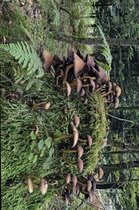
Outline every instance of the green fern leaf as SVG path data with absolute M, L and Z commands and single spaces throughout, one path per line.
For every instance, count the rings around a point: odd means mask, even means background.
M 3 49 L 14 57 L 22 67 L 22 68 L 21 72 L 19 69 L 14 72 L 16 83 L 19 83 L 24 84 L 26 81 L 27 85 L 26 88 L 27 90 L 31 88 L 32 87 L 34 83 L 38 85 L 37 79 L 38 79 L 44 76 L 44 72 L 42 68 L 42 63 L 36 52 L 36 50 L 26 42 L 22 42 L 24 41 L 20 42 L 7 44 L 2 44 L 0 45 L 0 49 Z M 40 84 L 39 89 L 41 86 Z

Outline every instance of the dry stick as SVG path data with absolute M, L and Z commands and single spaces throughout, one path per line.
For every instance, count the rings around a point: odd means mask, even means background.
M 133 121 L 121 118 L 115 116 L 110 114 L 106 114 L 109 115 L 111 117 L 120 121 L 130 122 L 131 123 L 138 124 Z

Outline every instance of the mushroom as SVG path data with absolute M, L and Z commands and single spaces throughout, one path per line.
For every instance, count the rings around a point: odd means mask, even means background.
M 103 175 L 104 177 L 104 172 L 102 168 L 100 166 L 98 169 L 98 178 L 101 179 L 102 179 Z
M 53 62 L 53 57 L 55 57 L 51 55 L 48 51 L 44 50 L 43 50 L 42 54 L 43 64 L 43 68 L 44 70 L 48 70 L 51 66 Z
M 76 176 L 74 175 L 72 175 L 72 179 L 73 185 L 74 188 L 77 184 L 78 180 Z
M 34 189 L 33 184 L 33 183 L 31 179 L 32 178 L 28 178 L 27 180 L 27 184 L 29 193 L 32 193 L 33 191 L 33 187 Z
M 118 108 L 120 101 L 119 103 L 119 98 L 118 97 L 114 97 L 114 102 L 113 100 L 114 106 L 114 108 Z
M 68 174 L 66 177 L 66 183 L 69 184 L 71 180 L 71 174 Z
M 87 182 L 87 191 L 90 191 L 92 187 L 92 183 L 89 179 Z
M 80 95 L 81 97 L 85 95 L 86 92 L 85 92 L 84 88 L 81 88 Z
M 120 87 L 116 85 L 115 88 L 115 93 L 116 97 L 119 97 L 121 94 L 121 88 Z
M 83 60 L 74 52 L 74 73 L 75 77 L 77 77 L 79 72 L 84 68 L 85 64 Z
M 47 110 L 50 108 L 51 103 L 49 102 L 44 104 L 44 109 Z
M 74 124 L 76 128 L 79 126 L 80 122 L 80 117 L 77 115 L 75 115 L 74 118 Z
M 40 188 L 42 196 L 43 195 L 45 195 L 48 189 L 48 184 L 46 180 L 47 179 L 42 178 L 41 181 L 41 187 Z
M 71 87 L 67 81 L 65 83 L 67 91 L 67 96 L 69 96 L 70 95 L 72 90 Z
M 72 121 L 71 125 L 73 136 L 73 143 L 72 148 L 75 147 L 76 143 L 77 144 L 79 137 L 79 133 L 77 129 L 74 125 Z
M 80 172 L 84 171 L 83 170 L 83 165 L 84 165 L 82 160 L 80 159 L 78 159 L 77 162 L 78 167 Z
M 84 153 L 83 147 L 81 145 L 77 145 L 78 158 L 79 160 L 81 158 Z
M 92 137 L 89 135 L 87 135 L 87 139 L 88 145 L 90 148 L 92 144 Z
M 79 93 L 82 87 L 82 83 L 80 79 L 78 78 L 76 79 L 77 83 L 76 89 L 77 93 Z

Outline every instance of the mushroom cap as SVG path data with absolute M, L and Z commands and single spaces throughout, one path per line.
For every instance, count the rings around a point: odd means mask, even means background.
M 114 97 L 114 102 L 113 100 L 114 106 L 114 108 L 118 108 L 120 102 L 118 97 Z
M 84 68 L 85 64 L 85 63 L 74 51 L 74 73 L 75 77 L 77 77 L 79 72 Z
M 104 172 L 102 168 L 100 166 L 98 169 L 98 178 L 100 179 L 104 176 Z
M 80 159 L 78 159 L 77 162 L 80 173 L 81 171 L 82 173 L 83 169 L 84 164 L 82 160 Z
M 27 184 L 29 193 L 32 193 L 33 191 L 33 183 L 31 179 L 32 178 L 28 178 L 27 180 Z
M 117 85 L 116 85 L 115 90 L 115 94 L 118 98 L 121 94 L 121 88 Z
M 67 174 L 66 179 L 66 183 L 69 184 L 71 180 L 71 174 Z
M 41 181 L 41 189 L 40 187 L 41 193 L 42 195 L 46 194 L 46 193 L 48 189 L 48 184 L 46 180 L 47 179 L 42 178 Z
M 72 90 L 70 84 L 66 81 L 65 83 L 67 92 L 67 96 L 69 96 L 70 95 Z
M 81 158 L 84 153 L 84 150 L 82 146 L 81 145 L 77 145 L 78 158 L 79 160 Z
M 87 135 L 88 146 L 91 147 L 92 143 L 92 137 L 89 135 Z
M 43 68 L 44 70 L 48 70 L 51 66 L 53 62 L 53 57 L 55 57 L 51 55 L 48 51 L 44 50 L 42 53 L 43 64 Z
M 74 175 L 72 175 L 72 180 L 74 188 L 77 184 L 78 180 L 76 176 Z
M 88 53 L 86 57 L 86 62 L 88 66 L 94 67 L 95 66 L 94 57 L 89 55 Z
M 74 118 L 74 124 L 76 128 L 79 126 L 80 122 L 80 117 L 77 115 L 75 115 Z
M 77 144 L 79 137 L 79 133 L 77 129 L 74 125 L 74 124 L 71 123 L 71 125 L 73 136 L 73 143 L 72 148 Z

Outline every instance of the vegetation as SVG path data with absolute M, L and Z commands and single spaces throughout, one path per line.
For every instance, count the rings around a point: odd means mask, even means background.
M 0 9 L 0 43 L 1 91 L 1 115 L 2 119 L 1 132 L 1 143 L 2 151 L 1 155 L 2 171 L 2 206 L 3 210 L 24 209 L 40 210 L 49 209 L 76 209 L 79 205 L 79 209 L 108 209 L 112 206 L 113 209 L 131 209 L 136 210 L 139 208 L 138 203 L 138 177 L 139 173 L 138 166 L 138 142 L 139 138 L 138 119 L 139 115 L 138 100 L 138 67 L 139 63 L 138 56 L 138 46 L 118 46 L 110 44 L 109 40 L 127 39 L 138 40 L 138 24 L 137 20 L 138 16 L 137 2 L 132 0 L 127 5 L 126 1 L 107 1 L 105 2 L 92 0 L 84 1 L 66 1 L 58 0 L 42 1 L 11 2 L 3 0 Z M 77 94 L 73 92 L 68 98 L 63 88 L 58 89 L 55 84 L 55 71 L 52 66 L 51 70 L 43 71 L 43 64 L 42 53 L 45 48 L 54 55 L 63 56 L 67 56 L 67 48 L 71 46 L 82 51 L 96 56 L 96 63 L 101 66 L 106 70 L 108 75 L 122 87 L 123 96 L 120 99 L 120 106 L 115 110 L 113 107 L 107 108 L 105 98 L 100 93 L 100 91 L 94 91 L 89 97 L 88 103 L 84 104 L 81 97 Z M 67 174 L 75 174 L 83 185 L 88 175 L 93 175 L 95 180 L 93 188 L 94 193 L 92 202 L 84 199 L 83 192 L 78 196 L 73 193 L 71 196 L 71 202 L 65 205 L 63 192 L 67 187 L 66 178 Z M 80 125 L 78 129 L 79 133 L 84 137 L 89 133 L 92 137 L 93 143 L 89 150 L 85 145 L 85 154 L 82 158 L 84 162 L 84 170 L 80 174 L 77 164 L 77 156 L 75 148 L 70 148 L 72 139 L 69 126 L 73 120 L 75 115 L 80 116 Z M 43 177 L 48 183 L 48 190 L 46 194 L 42 195 L 40 189 L 40 181 Z M 83 40 L 87 38 L 101 40 L 99 44 L 92 46 L 83 44 Z M 27 181 L 29 176 L 33 181 L 34 189 L 33 193 L 29 193 Z M 100 180 L 98 174 L 98 168 L 104 170 L 104 175 Z M 100 190 L 95 191 L 95 187 Z M 109 200 L 113 203 L 109 205 Z

